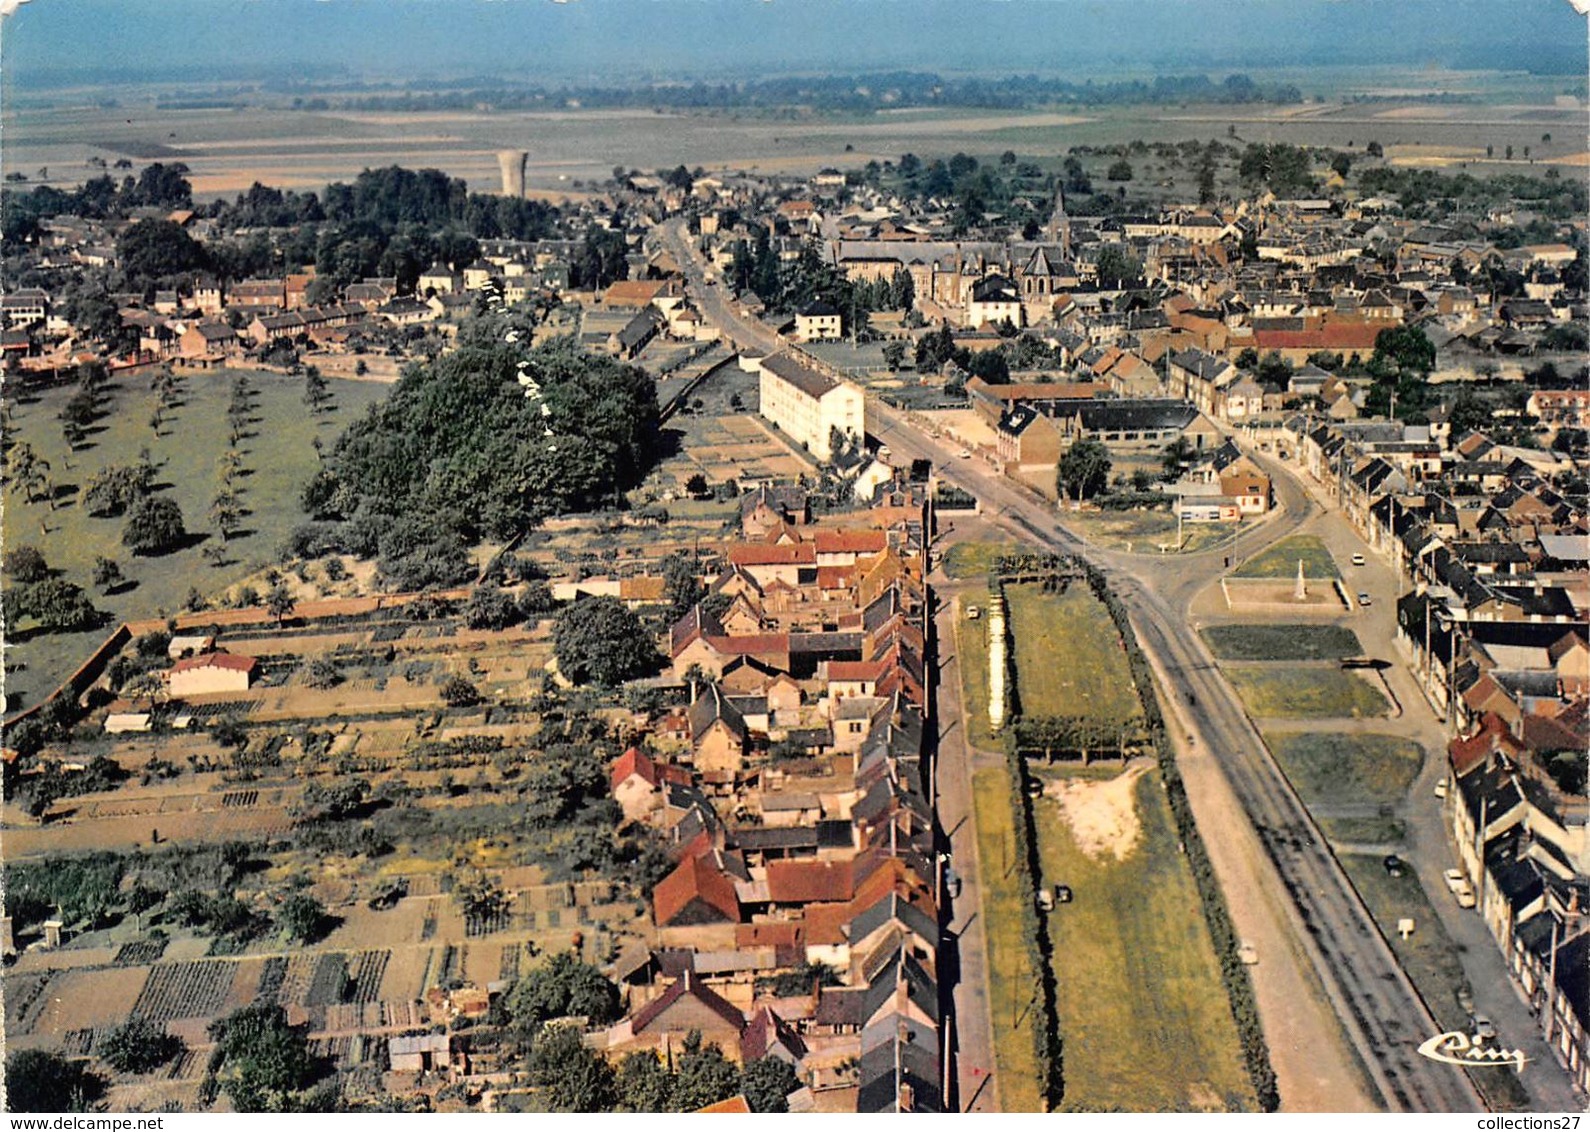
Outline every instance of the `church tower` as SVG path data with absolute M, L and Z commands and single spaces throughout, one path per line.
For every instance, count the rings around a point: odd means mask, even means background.
M 1069 261 L 1071 257 L 1071 245 L 1070 222 L 1065 210 L 1063 187 L 1057 180 L 1055 191 L 1055 203 L 1053 211 L 1045 230 L 1046 244 L 1059 245 L 1063 259 Z

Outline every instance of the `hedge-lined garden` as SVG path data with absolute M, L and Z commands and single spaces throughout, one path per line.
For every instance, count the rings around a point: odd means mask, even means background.
M 1202 903 L 1204 914 L 1216 951 L 1242 1048 L 1246 1067 L 1262 1111 L 1277 1111 L 1280 1099 L 1251 981 L 1238 955 L 1239 942 L 1231 917 L 1198 829 L 1155 695 L 1152 669 L 1137 640 L 1126 607 L 1110 589 L 1105 576 L 1089 563 L 1085 568 L 1090 587 L 1109 612 L 1121 636 L 1152 745 L 1156 753 L 1167 798 Z

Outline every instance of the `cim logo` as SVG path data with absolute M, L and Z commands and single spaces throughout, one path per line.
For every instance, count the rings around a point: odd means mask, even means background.
M 1528 1059 L 1520 1049 L 1507 1050 L 1487 1047 L 1479 1037 L 1454 1031 L 1441 1034 L 1424 1041 L 1418 1048 L 1418 1052 L 1431 1060 L 1466 1067 L 1510 1066 L 1521 1072 Z

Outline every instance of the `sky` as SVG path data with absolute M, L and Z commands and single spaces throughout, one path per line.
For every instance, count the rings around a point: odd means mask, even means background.
M 1508 69 L 1545 61 L 1553 70 L 1584 73 L 1586 22 L 1565 0 L 565 0 L 25 0 L 0 0 L 0 7 L 15 9 L 0 27 L 0 63 L 19 86 L 93 77 L 214 80 L 333 74 L 358 79 L 430 79 L 465 75 L 557 83 L 746 76 L 773 71 L 908 69 L 916 70 L 1109 74 L 1112 69 L 1236 70 L 1318 63 L 1398 63 Z

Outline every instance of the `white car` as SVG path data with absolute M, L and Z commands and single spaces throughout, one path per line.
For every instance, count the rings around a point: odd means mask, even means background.
M 1258 949 L 1250 942 L 1245 940 L 1239 944 L 1238 953 L 1239 959 L 1244 965 L 1253 966 L 1259 963 Z
M 975 605 L 968 605 L 966 612 L 967 619 L 976 620 L 980 618 L 981 614 L 980 606 Z
M 1355 553 L 1351 557 L 1350 561 L 1353 566 L 1358 567 L 1364 566 L 1367 563 L 1364 555 Z
M 1446 885 L 1453 894 L 1461 908 L 1473 908 L 1476 903 L 1475 895 L 1469 881 L 1462 871 L 1454 868 L 1446 870 L 1443 875 Z
M 1447 777 L 1441 777 L 1436 783 L 1434 789 L 1434 794 L 1437 799 L 1444 799 L 1447 795 L 1449 786 Z
M 961 459 L 970 459 L 972 454 L 971 454 L 970 450 L 964 448 L 959 451 L 958 456 Z

